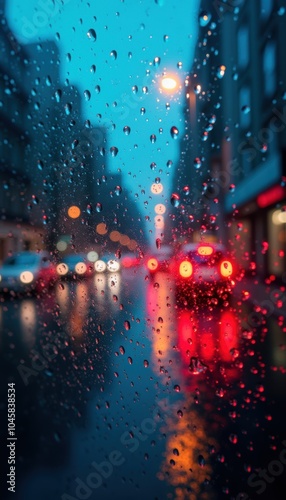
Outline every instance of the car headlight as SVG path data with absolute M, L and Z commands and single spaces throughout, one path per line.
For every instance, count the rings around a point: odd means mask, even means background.
M 75 272 L 80 275 L 84 274 L 87 270 L 87 267 L 85 263 L 83 262 L 78 262 L 75 267 Z
M 106 263 L 102 260 L 97 260 L 94 264 L 94 268 L 96 272 L 104 272 L 106 269 Z
M 65 275 L 66 275 L 69 269 L 69 268 L 66 263 L 62 263 L 58 264 L 56 268 L 58 275 L 64 276 Z
M 107 263 L 107 268 L 109 272 L 115 272 L 119 271 L 120 267 L 120 265 L 118 261 L 114 260 L 109 260 Z
M 32 272 L 28 271 L 25 271 L 20 274 L 20 281 L 24 284 L 29 284 L 34 280 L 34 276 Z

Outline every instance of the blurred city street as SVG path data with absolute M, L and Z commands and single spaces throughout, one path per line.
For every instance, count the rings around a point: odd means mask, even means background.
M 196 310 L 177 305 L 172 291 L 172 276 L 161 272 L 152 279 L 146 279 L 145 269 L 107 276 L 99 275 L 87 281 L 59 284 L 40 300 L 34 297 L 3 301 L 1 305 L 1 349 L 5 351 L 1 365 L 1 376 L 16 381 L 17 415 L 16 425 L 18 462 L 21 466 L 18 474 L 16 499 L 87 498 L 202 498 L 220 499 L 226 497 L 255 499 L 261 490 L 261 498 L 283 498 L 278 494 L 285 485 L 284 467 L 276 465 L 285 447 L 284 381 L 286 369 L 286 351 L 282 323 L 274 315 L 258 314 L 241 292 L 234 295 L 228 306 L 210 308 L 202 305 Z M 260 470 L 267 468 L 270 464 L 268 481 L 258 476 Z M 98 474 L 88 480 L 92 471 Z
M 286 45 L 286 0 L 141 0 L 110 0 L 104 3 L 93 0 L 0 0 L 0 500 L 284 500 L 286 484 L 286 73 L 284 49 Z

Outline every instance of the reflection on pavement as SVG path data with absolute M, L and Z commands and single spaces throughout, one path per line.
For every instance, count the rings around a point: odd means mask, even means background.
M 174 487 L 176 500 L 195 499 L 211 500 L 218 498 L 211 485 L 214 472 L 215 457 L 219 452 L 218 427 L 226 425 L 225 420 L 217 410 L 214 399 L 224 398 L 227 388 L 240 376 L 242 367 L 237 361 L 239 350 L 239 322 L 234 310 L 200 308 L 179 310 L 175 305 L 172 280 L 159 272 L 153 281 L 148 284 L 146 298 L 146 307 L 148 318 L 152 331 L 152 368 L 155 373 L 160 373 L 162 383 L 179 393 L 180 401 L 168 403 L 168 413 L 164 415 L 160 432 L 166 439 L 164 458 L 157 476 L 161 481 L 166 481 Z

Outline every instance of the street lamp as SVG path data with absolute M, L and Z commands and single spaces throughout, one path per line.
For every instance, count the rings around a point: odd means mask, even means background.
M 160 90 L 161 94 L 163 92 L 168 94 L 172 94 L 178 91 L 181 87 L 179 78 L 176 75 L 172 74 L 164 74 L 160 81 Z

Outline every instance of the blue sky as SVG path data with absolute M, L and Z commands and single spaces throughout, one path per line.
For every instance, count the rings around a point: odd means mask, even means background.
M 171 192 L 171 181 L 176 172 L 180 141 L 172 138 L 170 131 L 173 126 L 178 127 L 180 139 L 185 131 L 182 110 L 184 102 L 184 81 L 191 68 L 198 28 L 198 0 L 110 0 L 106 1 L 84 0 L 9 0 L 6 11 L 10 27 L 20 42 L 24 44 L 39 41 L 54 40 L 58 44 L 61 55 L 61 72 L 63 82 L 67 77 L 71 83 L 77 85 L 82 93 L 84 118 L 89 120 L 93 126 L 102 125 L 107 128 L 109 147 L 116 146 L 119 150 L 117 156 L 109 159 L 109 169 L 114 172 L 121 171 L 124 184 L 132 196 L 136 195 L 143 213 L 154 220 L 154 204 L 163 203 L 169 208 Z M 160 82 L 163 72 L 175 74 L 183 88 L 171 96 L 160 92 Z M 156 195 L 150 191 L 156 177 L 160 177 L 164 191 Z M 87 34 L 92 29 L 96 34 L 96 41 Z M 87 89 L 90 93 L 90 100 L 85 100 L 84 93 Z M 152 133 L 157 137 L 155 143 L 150 140 Z M 124 132 L 124 127 L 130 127 L 129 135 Z M 173 162 L 171 168 L 166 166 L 169 159 Z M 136 94 L 131 90 L 135 86 L 139 87 Z M 151 163 L 157 164 L 153 171 L 150 167 Z M 145 107 L 145 114 L 139 111 Z M 93 64 L 97 69 L 91 71 Z M 154 61 L 159 57 L 159 64 Z

